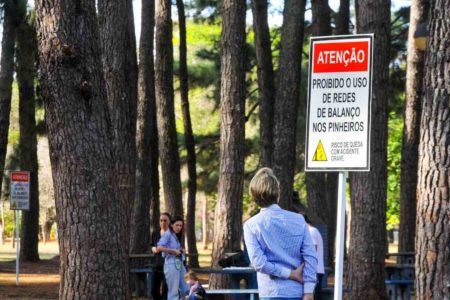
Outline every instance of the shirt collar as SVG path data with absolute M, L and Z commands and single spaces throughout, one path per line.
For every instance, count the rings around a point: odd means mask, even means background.
M 280 209 L 279 205 L 277 204 L 271 204 L 270 206 L 263 208 L 261 208 L 261 211 L 263 211 L 267 209 L 271 210 L 276 209 Z

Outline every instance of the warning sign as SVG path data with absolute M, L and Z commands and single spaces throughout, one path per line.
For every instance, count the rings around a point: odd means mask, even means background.
M 326 154 L 321 141 L 319 139 L 319 142 L 317 146 L 316 150 L 312 159 L 314 161 L 327 161 L 327 159 Z
M 15 171 L 11 172 L 10 193 L 10 210 L 29 210 L 30 183 L 30 173 L 25 171 Z
M 311 37 L 310 48 L 309 82 L 308 93 L 308 114 L 306 138 L 306 171 L 340 171 L 344 170 L 361 171 L 366 171 L 370 170 L 369 159 L 370 131 L 370 110 L 373 34 L 325 37 Z

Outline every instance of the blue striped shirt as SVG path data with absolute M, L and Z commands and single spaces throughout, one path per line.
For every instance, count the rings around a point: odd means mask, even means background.
M 314 246 L 309 233 L 308 227 L 302 215 L 281 209 L 278 205 L 274 204 L 266 208 L 261 209 L 260 213 L 249 219 L 244 225 L 244 237 L 251 263 L 257 272 L 258 288 L 260 297 L 303 297 L 303 293 L 312 293 L 314 289 L 316 281 L 316 274 L 317 260 Z M 303 273 L 304 284 L 288 279 L 292 270 L 297 268 L 305 261 Z
M 170 230 L 167 230 L 160 239 L 157 244 L 157 246 L 161 246 L 167 248 L 179 250 L 181 249 L 181 245 L 178 238 L 175 233 Z M 162 252 L 162 257 L 164 257 L 166 262 L 173 259 L 177 258 L 175 255 L 164 252 Z

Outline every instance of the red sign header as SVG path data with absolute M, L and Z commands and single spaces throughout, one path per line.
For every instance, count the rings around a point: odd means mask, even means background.
M 329 43 L 314 43 L 313 55 L 313 73 L 325 73 L 348 72 L 366 72 L 369 68 L 369 41 L 360 41 L 338 42 L 334 41 Z
M 12 172 L 11 175 L 11 180 L 17 182 L 28 182 L 30 181 L 29 174 L 28 172 Z

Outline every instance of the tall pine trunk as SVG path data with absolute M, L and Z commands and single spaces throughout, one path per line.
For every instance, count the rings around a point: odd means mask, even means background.
M 281 36 L 281 46 L 279 62 L 278 81 L 275 103 L 274 150 L 273 159 L 273 169 L 280 182 L 280 197 L 279 204 L 286 209 L 291 209 L 293 190 L 293 182 L 295 170 L 296 154 L 295 156 L 296 138 L 296 131 L 298 107 L 300 94 L 301 70 L 302 49 L 304 33 L 304 22 L 305 0 L 286 0 L 283 15 L 283 22 Z
M 158 132 L 159 151 L 162 175 L 165 205 L 166 210 L 172 215 L 183 216 L 183 211 L 181 189 L 180 166 L 175 118 L 173 80 L 173 52 L 172 33 L 171 0 L 156 0 L 156 29 L 155 76 L 156 100 Z
M 271 47 L 270 32 L 268 21 L 268 2 L 265 0 L 252 0 L 253 27 L 255 34 L 255 42 L 258 76 L 259 102 L 260 134 L 260 149 L 261 153 L 260 164 L 265 167 L 272 167 L 273 144 L 274 134 L 274 116 L 275 86 Z
M 374 53 L 373 57 L 371 119 L 370 172 L 351 173 L 350 177 L 351 195 L 351 234 L 349 253 L 349 269 L 347 281 L 350 292 L 350 299 L 387 299 L 385 282 L 384 260 L 387 249 L 386 227 L 386 191 L 387 173 L 386 169 L 387 151 L 387 106 L 389 94 L 389 57 L 390 33 L 390 1 L 358 0 L 357 19 L 357 33 L 374 33 Z
M 195 143 L 189 107 L 188 92 L 188 78 L 187 57 L 186 34 L 186 25 L 184 5 L 183 0 L 177 0 L 178 18 L 179 22 L 180 44 L 179 54 L 180 58 L 180 72 L 179 76 L 180 80 L 180 87 L 181 103 L 183 119 L 185 144 L 187 152 L 188 186 L 187 212 L 186 223 L 186 233 L 188 250 L 189 254 L 192 254 L 188 261 L 190 267 L 199 267 L 198 257 L 198 253 L 196 245 L 195 224 L 196 197 L 197 185 L 196 160 Z
M 97 25 L 95 1 L 68 2 L 59 0 L 47 1 L 37 0 L 36 5 L 38 47 L 49 140 L 53 179 L 55 190 L 60 256 L 60 299 L 125 299 L 129 298 L 128 287 L 128 244 L 126 228 L 123 224 L 123 208 L 117 195 L 119 190 L 114 164 L 113 137 L 109 115 L 106 89 L 102 69 L 99 31 Z
M 221 55 L 221 96 L 220 107 L 221 111 L 220 144 L 220 171 L 218 189 L 218 197 L 215 211 L 212 262 L 212 267 L 218 267 L 218 260 L 227 252 L 234 252 L 240 250 L 242 230 L 242 205 L 244 174 L 244 161 L 245 155 L 244 151 L 245 131 L 245 96 L 246 92 L 245 81 L 245 44 L 246 40 L 245 27 L 245 0 L 224 0 L 222 10 Z M 211 276 L 210 286 L 216 288 L 224 286 L 227 282 L 223 276 Z
M 432 0 L 430 4 L 428 27 L 430 33 L 426 54 L 425 65 L 424 90 L 420 136 L 418 178 L 418 197 L 416 243 L 416 299 L 448 299 L 450 294 L 450 209 L 449 205 L 450 185 L 450 177 L 449 173 L 450 165 L 450 124 L 449 120 L 450 112 L 450 84 L 449 80 L 450 66 L 449 54 L 450 36 L 450 0 L 438 1 Z
M 108 100 L 109 112 L 112 124 L 112 131 L 114 136 L 113 143 L 116 175 L 118 179 L 119 199 L 123 208 L 123 223 L 126 228 L 126 233 L 129 234 L 131 212 L 135 195 L 136 151 L 136 137 L 137 83 L 137 69 L 136 46 L 132 4 L 132 0 L 98 0 L 98 19 L 101 37 L 103 69 Z
M 150 242 L 150 231 L 159 229 L 159 184 L 158 161 L 158 145 L 157 134 L 155 92 L 154 69 L 153 51 L 155 6 L 154 0 L 142 1 L 141 34 L 140 38 L 139 61 L 138 100 L 137 117 L 137 136 L 136 191 L 133 216 L 132 215 L 131 249 L 131 253 L 144 253 L 148 250 L 148 246 Z
M 334 253 L 335 234 L 336 230 L 337 204 L 337 198 L 338 172 L 306 172 L 306 179 L 308 210 L 313 216 L 317 217 L 319 221 L 327 225 L 328 232 L 328 236 L 322 238 L 327 239 L 328 248 L 328 253 L 324 253 L 328 258 L 329 263 L 333 261 Z M 332 34 L 330 10 L 328 0 L 312 1 L 312 34 L 315 36 L 328 36 Z
M 36 74 L 35 70 L 36 66 L 36 35 L 34 25 L 28 23 L 25 14 L 26 5 L 23 6 L 22 20 L 17 30 L 16 71 L 19 90 L 19 120 L 20 132 L 19 149 L 20 169 L 30 172 L 30 210 L 22 212 L 21 260 L 33 262 L 39 260 L 38 246 L 39 238 L 39 192 L 38 169 L 37 144 L 35 112 L 34 80 Z
M 350 33 L 349 27 L 350 25 L 350 0 L 340 0 L 339 12 L 338 13 L 336 21 L 336 34 L 339 35 L 346 35 Z
M 0 188 L 2 186 L 6 155 L 8 140 L 8 136 L 10 117 L 12 90 L 12 86 L 14 70 L 14 64 L 15 44 L 16 32 L 18 20 L 18 0 L 6 0 L 3 7 L 4 12 L 3 19 L 3 34 L 1 47 L 0 66 Z M 0 198 L 1 196 L 1 188 L 0 189 Z
M 417 179 L 418 157 L 418 150 L 420 139 L 421 99 L 423 95 L 423 84 L 425 52 L 417 48 L 414 39 L 414 34 L 417 29 L 418 25 L 423 24 L 426 20 L 428 16 L 428 1 L 424 0 L 415 0 L 411 3 L 408 42 L 407 71 L 406 78 L 406 91 L 404 123 L 401 168 L 401 173 L 400 214 L 399 251 L 414 251 L 415 247 L 416 204 L 417 198 Z

